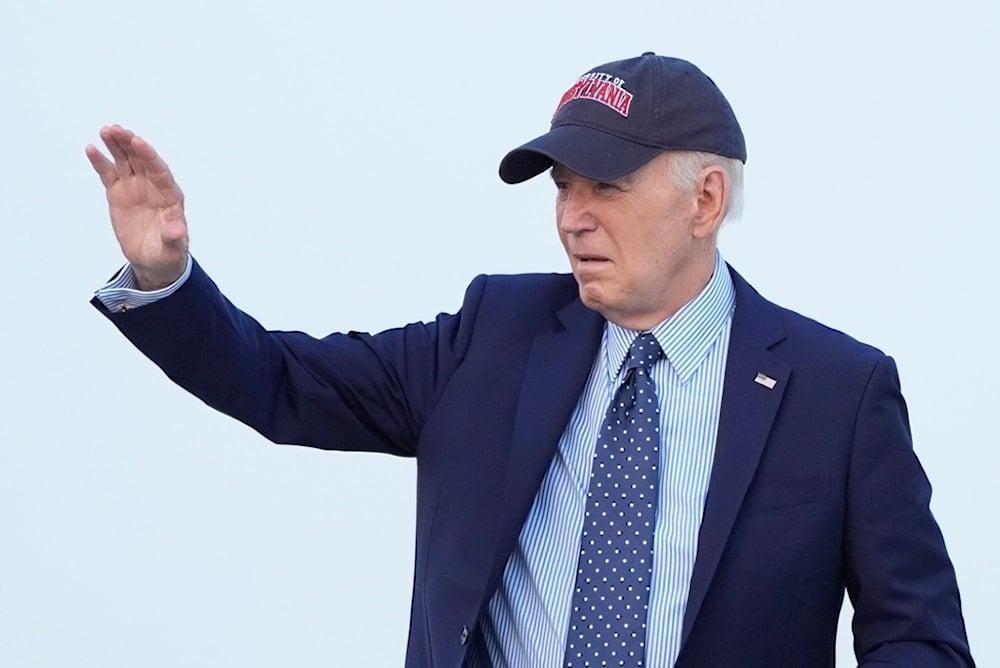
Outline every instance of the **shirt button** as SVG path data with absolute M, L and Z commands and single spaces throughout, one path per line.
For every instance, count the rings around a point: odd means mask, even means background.
M 469 630 L 467 626 L 463 626 L 461 630 L 459 640 L 460 640 L 460 644 L 464 646 L 467 642 L 469 635 Z

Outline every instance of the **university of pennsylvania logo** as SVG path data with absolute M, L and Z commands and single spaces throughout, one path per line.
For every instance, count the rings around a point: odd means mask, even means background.
M 602 72 L 591 72 L 580 78 L 562 97 L 557 108 L 556 113 L 566 104 L 572 100 L 583 99 L 592 100 L 605 105 L 627 118 L 629 114 L 629 109 L 634 95 L 625 89 L 623 79 Z

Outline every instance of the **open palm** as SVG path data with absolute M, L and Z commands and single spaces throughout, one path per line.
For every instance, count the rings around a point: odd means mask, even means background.
M 149 144 L 129 130 L 117 125 L 101 128 L 100 136 L 112 157 L 111 161 L 94 145 L 86 146 L 86 154 L 105 187 L 113 229 L 123 252 L 131 266 L 141 289 L 150 290 L 165 287 L 180 277 L 187 265 L 188 235 L 183 206 L 183 194 L 173 178 L 166 164 Z

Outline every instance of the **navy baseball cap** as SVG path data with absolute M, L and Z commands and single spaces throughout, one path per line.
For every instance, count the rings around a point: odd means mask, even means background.
M 694 65 L 682 59 L 666 57 L 647 52 L 638 57 L 598 66 L 580 77 L 562 97 L 553 116 L 549 132 L 509 152 L 500 163 L 499 173 L 503 181 L 513 184 L 530 179 L 557 163 L 587 178 L 600 181 L 614 180 L 633 172 L 666 150 L 687 150 L 708 152 L 746 162 L 746 147 L 742 132 L 731 106 L 713 81 Z

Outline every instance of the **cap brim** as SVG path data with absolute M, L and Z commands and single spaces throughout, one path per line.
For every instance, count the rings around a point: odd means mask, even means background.
M 662 148 L 635 143 L 596 129 L 574 125 L 562 125 L 554 128 L 547 133 L 509 152 L 501 161 L 499 171 L 502 180 L 511 184 L 519 183 L 538 175 L 556 163 L 563 165 L 575 173 L 592 180 L 607 181 L 618 179 L 638 169 L 663 152 Z

